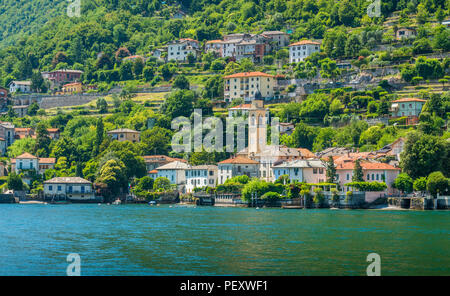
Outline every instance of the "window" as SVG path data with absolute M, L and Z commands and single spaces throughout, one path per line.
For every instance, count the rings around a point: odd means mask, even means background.
M 347 181 L 348 180 L 350 180 L 350 175 L 348 173 L 346 176 Z
M 53 186 L 51 185 L 50 184 L 48 188 L 50 192 L 51 191 L 53 190 Z
M 319 168 L 319 174 L 323 174 L 323 168 Z
M 317 174 L 317 168 L 313 168 L 313 174 Z
M 85 193 L 85 186 L 81 186 L 81 193 Z
M 214 171 L 209 171 L 209 175 L 212 176 L 214 175 Z
M 57 191 L 62 191 L 62 186 L 58 185 L 57 187 Z

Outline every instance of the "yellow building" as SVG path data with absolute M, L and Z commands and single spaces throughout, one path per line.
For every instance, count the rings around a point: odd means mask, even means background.
M 76 93 L 80 93 L 84 90 L 83 89 L 82 83 L 76 82 L 78 83 L 74 83 L 66 84 L 62 87 L 62 92 L 65 94 L 69 93 L 71 94 Z
M 115 129 L 117 130 L 112 130 L 107 132 L 107 133 L 112 139 L 117 140 L 121 142 L 125 141 L 129 141 L 135 143 L 140 141 L 140 132 L 134 130 L 128 129 Z
M 251 101 L 256 98 L 259 99 L 270 99 L 274 98 L 277 84 L 275 76 L 261 72 L 247 72 L 224 76 L 224 97 L 225 101 L 230 102 L 236 98 L 242 98 L 246 101 Z

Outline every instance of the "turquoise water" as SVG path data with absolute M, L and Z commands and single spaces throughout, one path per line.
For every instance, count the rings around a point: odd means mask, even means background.
M 66 258 L 69 253 L 81 254 L 81 275 L 365 275 L 367 266 L 366 258 L 369 253 L 375 252 L 381 256 L 381 275 L 450 275 L 450 212 L 446 211 L 330 210 L 323 209 L 299 210 L 226 208 L 168 206 L 154 207 L 143 205 L 0 205 L 0 275 L 65 275 L 67 266 Z

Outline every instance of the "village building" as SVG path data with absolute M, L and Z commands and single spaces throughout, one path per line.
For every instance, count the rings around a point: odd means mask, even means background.
M 15 127 L 12 123 L 8 122 L 0 122 L 0 138 L 4 139 L 6 143 L 6 147 L 8 147 L 12 145 L 15 140 Z
M 23 153 L 15 158 L 11 159 L 11 170 L 16 172 L 18 174 L 24 172 L 23 181 L 30 185 L 31 180 L 33 175 L 29 173 L 33 171 L 35 174 L 43 175 L 47 169 L 53 169 L 56 163 L 56 158 L 39 158 L 29 153 Z
M 257 161 L 241 156 L 236 156 L 218 163 L 218 184 L 224 184 L 226 180 L 238 176 L 246 175 L 251 178 L 255 177 L 259 177 L 258 170 L 259 164 Z
M 288 46 L 290 42 L 290 38 L 289 34 L 286 33 L 281 31 L 265 31 L 260 35 L 266 36 L 268 39 L 271 49 L 272 50 L 277 50 L 283 47 L 284 47 Z
M 210 187 L 215 187 L 217 182 L 218 174 L 218 166 L 214 165 L 201 165 L 197 166 L 191 166 L 185 171 L 186 175 L 186 193 L 192 193 L 195 188 Z
M 136 143 L 140 141 L 140 132 L 134 130 L 122 128 L 120 129 L 112 130 L 107 132 L 108 135 L 114 140 L 116 140 L 120 142 L 126 141 L 130 141 L 131 142 Z
M 318 183 L 322 183 L 326 181 L 326 168 L 324 164 L 321 160 L 316 159 L 312 159 L 304 160 L 301 159 L 287 162 L 286 162 L 273 166 L 274 177 L 275 180 L 279 179 L 281 175 L 287 175 L 291 181 L 303 182 L 316 184 Z
M 0 101 L 2 104 L 7 101 L 8 94 L 8 90 L 6 88 L 0 87 Z
M 242 117 L 240 116 L 247 117 L 248 115 L 249 109 L 251 108 L 251 104 L 240 104 L 240 105 L 233 107 L 228 108 L 228 117 L 232 118 L 233 117 Z
M 230 75 L 224 77 L 224 97 L 225 101 L 230 102 L 236 98 L 242 98 L 248 102 L 257 99 L 271 100 L 275 97 L 277 82 L 274 75 L 267 74 L 262 72 L 246 72 L 244 73 L 238 73 Z
M 446 20 L 441 23 L 441 24 L 447 28 L 450 28 L 450 20 Z
M 287 135 L 291 135 L 293 132 L 295 128 L 295 125 L 292 123 L 279 123 L 280 128 L 279 129 L 280 135 L 287 134 Z
M 191 54 L 196 58 L 200 49 L 199 42 L 196 40 L 191 39 L 187 38 L 183 38 L 185 39 L 180 39 L 172 42 L 168 44 L 168 55 L 167 59 L 168 61 L 173 60 L 179 62 L 186 62 L 187 60 L 188 55 Z
M 66 94 L 82 93 L 83 91 L 83 87 L 82 83 L 78 82 L 74 82 L 76 83 L 71 83 L 63 85 L 62 90 L 63 93 Z
M 131 55 L 133 56 L 128 56 L 123 58 L 122 61 L 122 62 L 131 61 L 133 62 L 139 59 L 143 62 L 145 63 L 146 62 L 146 58 L 142 57 L 144 56 L 136 55 Z
M 209 40 L 211 41 L 207 41 L 205 45 L 205 52 L 213 52 L 217 54 L 217 56 L 222 57 L 223 57 L 223 41 L 221 40 Z
M 385 182 L 387 186 L 387 192 L 391 194 L 394 192 L 392 185 L 394 181 L 398 175 L 400 173 L 401 169 L 385 163 L 366 161 L 361 161 L 360 163 L 363 171 L 364 181 L 371 182 L 375 181 L 380 182 Z M 341 186 L 345 186 L 345 184 L 352 182 L 353 172 L 355 164 L 355 161 L 351 160 L 347 160 L 342 162 L 336 163 L 336 173 L 337 181 Z
M 80 70 L 77 70 L 59 69 L 61 70 L 57 70 L 49 72 L 43 72 L 41 73 L 44 79 L 45 79 L 49 80 L 52 84 L 56 84 L 58 85 L 66 83 L 81 81 L 81 76 L 84 72 Z
M 395 36 L 397 40 L 399 40 L 411 38 L 415 38 L 417 34 L 416 30 L 413 28 L 400 28 L 395 32 Z
M 7 151 L 7 144 L 5 139 L 0 137 L 0 151 L 1 155 L 5 155 Z M 1 167 L 0 170 L 0 176 L 2 176 L 1 173 Z
M 320 43 L 308 40 L 301 40 L 303 41 L 296 42 L 289 45 L 289 57 L 290 63 L 293 63 L 302 61 L 306 58 L 312 55 L 313 53 L 320 52 Z
M 391 105 L 392 117 L 402 117 L 406 116 L 413 117 L 418 117 L 422 109 L 426 102 L 426 100 L 415 98 L 401 98 L 403 99 L 394 100 Z
M 87 202 L 95 200 L 95 196 L 94 191 L 92 186 L 92 182 L 82 178 L 78 177 L 57 177 L 52 179 L 51 179 L 44 182 L 44 196 L 46 200 L 57 198 L 59 200 L 63 199 L 65 200 L 69 200 L 72 202 Z
M 31 81 L 11 81 L 9 84 L 9 92 L 12 93 L 20 92 L 21 93 L 31 93 Z
M 59 128 L 49 128 L 47 129 L 49 137 L 53 140 L 58 140 L 60 137 L 60 132 Z
M 152 56 L 157 58 L 158 59 L 165 61 L 167 60 L 167 54 L 168 50 L 167 46 L 159 48 L 153 50 L 153 52 L 151 54 Z
M 186 182 L 186 175 L 185 171 L 189 169 L 189 165 L 187 163 L 179 161 L 174 161 L 167 164 L 157 168 L 157 178 L 162 177 L 164 177 L 168 179 L 171 183 L 172 184 L 177 186 L 178 190 L 183 191 L 184 191 Z
M 162 155 L 152 155 L 150 156 L 143 156 L 145 164 L 146 164 L 146 169 L 149 175 L 152 171 L 153 171 L 162 166 L 175 161 L 179 161 L 182 162 L 187 163 L 187 161 L 183 159 L 177 158 L 173 158 L 168 156 Z
M 15 128 L 14 133 L 15 131 L 15 138 L 18 139 L 31 138 L 36 135 L 33 128 Z
M 17 106 L 12 106 L 12 110 L 14 111 L 18 118 L 19 117 L 25 117 L 28 113 L 28 111 L 29 105 L 15 105 Z

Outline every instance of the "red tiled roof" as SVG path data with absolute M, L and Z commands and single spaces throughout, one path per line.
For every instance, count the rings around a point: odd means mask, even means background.
M 219 162 L 219 164 L 258 164 L 258 162 L 242 156 L 238 156 L 234 158 L 230 158 L 226 160 Z
M 52 164 L 56 163 L 56 158 L 39 158 L 39 163 Z
M 401 99 L 400 99 L 392 101 L 393 102 L 397 103 L 398 102 L 426 102 L 426 100 L 415 98 L 403 98 Z
M 239 109 L 249 109 L 251 108 L 251 104 L 240 104 L 240 105 L 233 107 L 229 108 L 230 110 Z
M 148 173 L 150 174 L 156 174 L 159 172 L 157 170 L 153 170 Z
M 47 131 L 50 132 L 59 132 L 59 128 L 48 128 Z
M 143 156 L 144 160 L 151 161 L 157 161 L 161 159 L 164 159 L 164 161 L 172 162 L 174 161 L 178 161 L 187 163 L 187 160 L 178 158 L 173 158 L 168 156 L 162 155 L 151 155 L 149 156 Z
M 302 157 L 311 158 L 316 158 L 316 155 L 309 150 L 305 148 L 297 148 L 297 149 L 301 154 Z
M 397 168 L 391 165 L 385 163 L 367 162 L 360 162 L 361 166 L 363 170 L 400 170 L 400 168 Z M 353 162 L 345 162 L 338 164 L 335 169 L 342 170 L 353 170 L 354 168 L 355 163 Z
M 207 44 L 214 43 L 220 43 L 224 41 L 221 40 L 211 40 L 206 42 Z
M 224 77 L 225 79 L 234 78 L 254 77 L 271 77 L 273 78 L 275 76 L 266 73 L 260 72 L 245 72 L 241 73 L 238 73 L 230 75 Z
M 27 152 L 26 152 L 24 153 L 23 154 L 16 157 L 16 159 L 35 159 L 39 158 Z
M 301 41 L 290 44 L 289 46 L 306 45 L 320 45 L 320 43 L 318 42 L 316 42 L 308 40 L 301 40 Z

